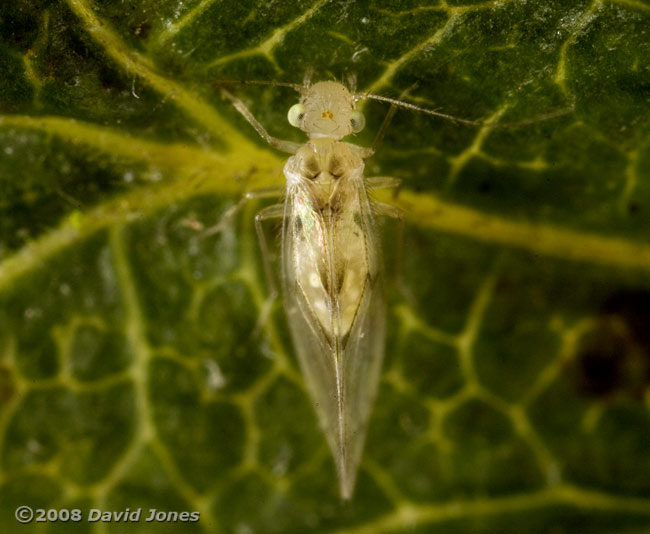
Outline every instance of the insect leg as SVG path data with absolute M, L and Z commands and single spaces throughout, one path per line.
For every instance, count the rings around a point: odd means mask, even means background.
M 402 180 L 399 178 L 388 176 L 378 176 L 374 177 L 369 177 L 365 179 L 365 183 L 366 187 L 370 190 L 385 189 L 393 189 L 393 194 L 392 196 L 394 200 L 397 196 L 402 183 Z
M 374 201 L 373 205 L 376 214 L 380 216 L 390 217 L 397 220 L 397 234 L 396 238 L 397 242 L 395 268 L 395 279 L 397 288 L 407 302 L 414 304 L 416 300 L 409 289 L 404 280 L 403 273 L 404 230 L 404 213 L 401 209 L 389 204 Z M 390 178 L 392 177 L 376 177 L 379 178 Z M 395 178 L 391 179 L 395 180 L 400 181 Z
M 389 189 L 393 188 L 396 189 L 400 187 L 403 181 L 399 178 L 388 176 L 378 176 L 374 177 L 369 177 L 365 179 L 365 183 L 368 189 Z
M 274 281 L 273 280 L 269 259 L 269 254 L 268 247 L 263 230 L 262 221 L 277 218 L 282 218 L 284 215 L 284 204 L 274 204 L 263 209 L 256 214 L 255 221 L 256 230 L 263 259 L 265 273 L 270 292 L 274 299 L 277 295 L 277 289 Z
M 395 103 L 391 103 L 391 105 L 381 125 L 373 142 L 372 146 L 373 152 L 379 144 L 383 138 L 386 132 L 393 117 L 397 110 L 397 106 Z M 417 85 L 417 83 L 409 87 L 400 94 L 399 99 L 400 100 L 407 96 L 409 92 L 413 90 Z
M 403 245 L 404 237 L 404 212 L 400 209 L 393 205 L 380 202 L 374 202 L 373 207 L 377 215 L 386 217 L 390 217 L 397 220 L 397 248 L 396 275 L 399 284 L 401 278 Z
M 232 102 L 235 108 L 255 129 L 262 138 L 272 147 L 288 153 L 293 154 L 300 148 L 301 144 L 276 138 L 270 135 L 259 121 L 252 114 L 241 100 L 234 96 L 225 89 L 221 89 L 221 93 Z
M 375 152 L 373 148 L 364 147 L 350 143 L 346 143 L 349 147 L 357 153 L 362 159 L 366 159 L 374 155 Z
M 398 222 L 403 222 L 404 216 L 403 210 L 393 205 L 380 202 L 373 202 L 373 207 L 377 215 L 381 216 L 390 217 L 398 220 Z
M 255 219 L 255 225 L 262 256 L 263 266 L 269 289 L 269 296 L 265 302 L 255 329 L 255 333 L 259 332 L 269 315 L 273 304 L 278 295 L 277 287 L 273 279 L 269 256 L 268 246 L 263 229 L 262 222 L 266 220 L 281 218 L 284 216 L 284 204 L 274 204 L 263 209 L 256 214 Z
M 217 224 L 205 230 L 201 236 L 206 237 L 222 231 L 225 226 L 230 223 L 235 216 L 244 206 L 247 202 L 254 199 L 269 198 L 277 198 L 283 195 L 285 190 L 284 186 L 276 186 L 264 188 L 256 189 L 248 192 L 240 199 L 238 203 L 228 209 L 222 216 Z

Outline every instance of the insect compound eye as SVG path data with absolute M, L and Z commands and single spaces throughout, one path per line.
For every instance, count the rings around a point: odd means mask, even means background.
M 359 111 L 353 111 L 350 117 L 350 120 L 353 132 L 356 133 L 360 132 L 365 126 L 365 118 L 363 114 Z
M 299 128 L 304 117 L 305 113 L 305 106 L 300 103 L 294 105 L 289 109 L 288 114 L 288 120 L 291 125 Z

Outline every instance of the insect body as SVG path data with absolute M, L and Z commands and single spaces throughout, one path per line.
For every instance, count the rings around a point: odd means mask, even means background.
M 382 290 L 380 249 L 374 216 L 378 205 L 388 214 L 396 214 L 394 208 L 374 203 L 368 196 L 368 179 L 363 177 L 364 159 L 373 151 L 340 141 L 344 136 L 363 129 L 363 115 L 354 109 L 355 97 L 341 84 L 334 82 L 320 82 L 300 88 L 302 101 L 289 110 L 289 121 L 307 133 L 311 139 L 303 146 L 271 138 L 240 101 L 225 92 L 238 109 L 270 144 L 295 154 L 285 164 L 286 187 L 284 204 L 269 207 L 258 215 L 257 221 L 272 217 L 283 217 L 282 243 L 283 297 L 293 341 L 307 386 L 336 463 L 341 496 L 351 498 L 361 456 L 371 409 L 377 389 L 384 352 L 385 332 L 385 310 Z M 396 179 L 382 178 L 373 182 L 376 187 L 396 186 Z
M 287 188 L 283 234 L 284 299 L 290 327 L 300 363 L 336 461 L 342 497 L 351 495 L 364 441 L 370 411 L 377 387 L 384 348 L 384 307 L 381 286 L 379 249 L 371 205 L 364 182 L 362 158 L 345 143 L 327 137 L 312 139 L 285 165 Z

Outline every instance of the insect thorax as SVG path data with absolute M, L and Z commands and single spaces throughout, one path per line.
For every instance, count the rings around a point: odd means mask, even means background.
M 372 227 L 367 196 L 363 181 L 363 160 L 347 144 L 329 139 L 317 139 L 306 143 L 286 165 L 288 200 L 291 204 L 292 255 L 286 268 L 291 270 L 290 276 L 295 282 L 295 288 L 304 299 L 308 307 L 330 341 L 337 337 L 341 341 L 349 332 L 374 275 L 369 260 L 369 248 L 373 237 L 367 234 Z

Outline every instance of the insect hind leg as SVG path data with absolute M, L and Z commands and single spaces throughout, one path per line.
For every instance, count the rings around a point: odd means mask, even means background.
M 366 187 L 370 190 L 385 189 L 394 189 L 394 197 L 396 197 L 402 184 L 402 179 L 390 176 L 376 176 L 374 177 L 369 177 L 365 179 L 365 183 Z
M 265 237 L 262 222 L 268 220 L 282 218 L 284 215 L 284 204 L 274 204 L 263 209 L 256 214 L 255 219 L 255 224 L 258 240 L 262 255 L 263 266 L 267 283 L 269 290 L 269 295 L 262 306 L 262 309 L 256 326 L 254 331 L 254 335 L 258 334 L 270 315 L 274 303 L 278 296 L 278 292 L 277 287 L 273 278 L 269 254 L 268 244 Z
M 274 186 L 272 187 L 262 188 L 249 191 L 234 205 L 224 212 L 217 224 L 204 230 L 201 237 L 207 237 L 223 231 L 226 226 L 231 223 L 234 218 L 250 200 L 266 198 L 276 198 L 281 197 L 284 193 L 286 189 L 282 186 Z
M 268 245 L 263 232 L 262 222 L 269 219 L 284 217 L 284 204 L 274 204 L 259 211 L 255 217 L 255 226 L 259 244 L 262 254 L 263 265 L 265 276 L 269 289 L 269 296 L 263 304 L 257 323 L 253 332 L 253 336 L 257 336 L 268 319 L 274 302 L 277 298 L 278 294 L 277 288 L 272 276 L 271 266 L 270 266 Z M 227 210 L 221 217 L 218 223 L 202 232 L 202 238 L 221 232 L 234 218 L 250 200 L 266 198 L 277 198 L 285 194 L 285 187 L 277 186 L 248 191 L 241 200 Z
M 397 223 L 396 231 L 397 233 L 396 237 L 395 266 L 395 283 L 398 291 L 407 302 L 414 307 L 416 300 L 413 294 L 407 285 L 403 273 L 404 247 L 404 233 L 405 229 L 404 212 L 399 208 L 390 204 L 379 202 L 374 203 L 375 212 L 378 216 L 389 217 L 395 219 Z M 390 177 L 376 177 L 383 179 L 389 179 L 397 182 L 397 184 L 383 186 L 386 187 L 398 187 L 401 182 L 399 179 Z

